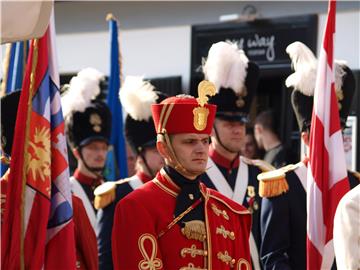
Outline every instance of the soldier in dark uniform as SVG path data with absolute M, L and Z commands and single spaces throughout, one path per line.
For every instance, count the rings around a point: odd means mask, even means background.
M 99 268 L 108 270 L 113 269 L 111 242 L 111 235 L 113 224 L 113 220 L 116 204 L 125 196 L 145 183 L 153 179 L 158 171 L 163 167 L 164 163 L 163 159 L 158 152 L 156 148 L 156 133 L 153 121 L 151 115 L 151 104 L 160 102 L 165 98 L 164 94 L 155 91 L 155 88 L 150 83 L 145 81 L 140 77 L 127 76 L 120 90 L 120 98 L 123 108 L 128 114 L 125 121 L 125 132 L 126 138 L 134 153 L 136 153 L 136 174 L 128 178 L 113 182 L 108 182 L 98 187 L 95 191 L 95 207 L 100 209 L 97 214 L 97 232 L 99 255 Z
M 225 42 L 218 42 L 210 48 L 206 62 L 203 67 L 205 78 L 214 83 L 217 88 L 217 94 L 209 100 L 210 103 L 217 105 L 217 111 L 212 134 L 212 142 L 210 146 L 209 157 L 206 174 L 203 179 L 205 185 L 216 190 L 249 209 L 253 213 L 252 232 L 250 239 L 250 243 L 253 265 L 255 269 L 260 269 L 259 253 L 261 237 L 260 236 L 260 215 L 261 199 L 258 194 L 258 186 L 257 175 L 267 169 L 268 165 L 263 162 L 250 160 L 239 155 L 245 137 L 246 125 L 251 104 L 257 88 L 259 75 L 259 67 L 254 63 L 249 61 L 243 51 L 238 49 L 236 44 Z
M 168 98 L 160 103 L 152 106 L 153 117 L 157 134 L 157 148 L 165 159 L 166 165 L 154 179 L 131 193 L 120 201 L 116 208 L 112 238 L 114 268 L 119 269 L 230 269 L 251 269 L 250 262 L 250 252 L 248 242 L 251 218 L 249 211 L 232 200 L 209 188 L 200 182 L 201 175 L 205 171 L 207 163 L 210 134 L 215 114 L 216 106 L 207 104 L 207 95 L 215 92 L 215 87 L 208 82 L 202 82 L 199 87 L 199 99 L 184 95 Z
M 77 167 L 73 175 L 70 179 L 73 193 L 81 199 L 85 207 L 88 216 L 95 232 L 96 216 L 96 211 L 93 205 L 94 197 L 94 189 L 103 182 L 102 172 L 105 165 L 111 131 L 111 114 L 109 109 L 105 103 L 99 100 L 95 99 L 100 93 L 100 89 L 99 85 L 104 75 L 94 69 L 88 68 L 79 72 L 77 76 L 71 79 L 69 88 L 62 97 L 62 101 L 67 137 L 72 149 L 73 154 L 77 160 Z
M 260 193 L 264 197 L 262 201 L 261 218 L 261 230 L 262 238 L 261 257 L 264 269 L 306 269 L 306 222 L 307 218 L 306 205 L 306 193 L 307 165 L 308 159 L 306 158 L 295 165 L 288 165 L 278 170 L 262 174 L 258 176 L 260 183 Z M 313 96 L 308 96 L 309 91 L 304 91 L 304 82 L 309 82 L 309 77 L 303 74 L 299 74 L 295 84 L 293 81 L 287 81 L 288 85 L 294 88 L 291 98 L 294 111 L 295 112 L 302 140 L 307 146 L 309 143 L 309 136 L 313 104 Z M 342 85 L 341 89 L 336 89 L 337 92 L 342 92 L 342 98 L 338 100 L 340 104 L 340 118 L 343 129 L 350 109 L 351 102 L 355 89 L 355 84 L 354 77 L 350 69 L 343 64 L 335 63 L 336 67 L 343 70 L 344 75 L 336 79 L 341 80 L 341 84 L 337 80 L 336 85 Z M 351 189 L 359 183 L 359 179 L 352 173 L 348 171 L 348 177 Z M 316 60 L 309 49 L 305 45 L 301 45 L 301 52 L 306 51 Z M 303 55 L 297 52 L 298 68 Z M 312 86 L 314 91 L 315 85 L 315 80 Z

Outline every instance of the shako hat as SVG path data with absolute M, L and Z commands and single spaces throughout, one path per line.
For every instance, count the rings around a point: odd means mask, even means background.
M 159 104 L 152 104 L 152 113 L 156 131 L 159 134 L 177 134 L 186 133 L 209 134 L 211 133 L 216 111 L 216 106 L 211 104 L 207 104 L 208 96 L 215 94 L 215 86 L 211 83 L 207 81 L 201 81 L 198 87 L 199 98 L 197 98 L 187 95 L 179 95 L 167 98 Z
M 217 94 L 210 99 L 209 103 L 217 105 L 217 111 L 216 116 L 225 120 L 248 122 L 248 116 L 253 98 L 257 89 L 259 78 L 259 67 L 253 62 L 249 61 L 243 50 L 239 49 L 237 44 L 229 41 L 224 42 L 222 41 L 212 45 L 208 53 L 208 57 L 204 62 L 202 67 L 205 79 L 215 84 Z
M 291 95 L 292 106 L 295 113 L 299 128 L 300 131 L 305 131 L 310 128 L 313 106 L 313 97 L 315 88 L 317 69 L 317 59 L 309 48 L 302 43 L 297 41 L 289 45 L 286 50 L 292 60 L 292 64 L 294 71 L 286 80 L 286 86 L 294 89 Z M 346 120 L 349 113 L 354 93 L 355 93 L 355 79 L 353 73 L 344 61 L 335 60 L 334 64 L 335 74 L 335 90 L 338 101 L 340 119 L 342 128 L 345 128 L 346 124 Z
M 93 141 L 103 141 L 107 143 L 109 142 L 111 133 L 111 113 L 107 105 L 103 101 L 96 99 L 100 92 L 100 81 L 104 79 L 104 75 L 95 69 L 91 68 L 87 68 L 80 71 L 76 76 L 71 79 L 70 84 L 66 86 L 67 89 L 61 99 L 65 122 L 66 124 L 66 133 L 71 146 L 75 148 L 84 146 Z
M 14 133 L 15 125 L 17 114 L 18 106 L 20 98 L 21 90 L 16 90 L 6 95 L 1 98 L 1 143 L 2 149 L 5 153 L 10 156 L 13 142 Z
M 166 95 L 160 92 L 156 91 L 154 86 L 147 81 L 144 81 L 142 77 L 134 76 L 126 76 L 124 83 L 119 92 L 119 95 L 122 106 L 127 113 L 125 121 L 125 134 L 126 138 L 134 152 L 138 154 L 146 147 L 154 147 L 156 144 L 156 133 L 151 113 L 151 105 L 158 103 L 165 99 Z

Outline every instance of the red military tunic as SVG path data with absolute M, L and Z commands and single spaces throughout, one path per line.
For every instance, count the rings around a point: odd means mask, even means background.
M 73 195 L 72 197 L 73 209 L 73 214 L 74 228 L 76 247 L 76 259 L 77 257 L 76 267 L 77 269 L 88 270 L 98 270 L 98 253 L 96 236 L 88 217 L 85 208 L 81 199 Z
M 153 179 L 124 198 L 117 204 L 114 220 L 112 239 L 114 269 L 146 269 L 150 270 L 165 269 L 171 270 L 176 269 L 251 269 L 250 260 L 250 252 L 248 242 L 251 224 L 251 216 L 247 209 L 217 192 L 200 184 L 200 188 L 205 211 L 205 219 L 206 237 L 204 241 L 186 238 L 182 232 L 180 225 L 176 224 L 167 231 L 166 227 L 174 220 L 174 211 L 179 188 L 163 170 Z

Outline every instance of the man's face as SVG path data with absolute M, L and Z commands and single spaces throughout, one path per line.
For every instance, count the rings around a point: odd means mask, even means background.
M 257 152 L 257 148 L 256 143 L 254 138 L 251 134 L 247 134 L 245 137 L 243 147 L 242 145 L 241 151 L 242 155 L 248 158 L 253 159 L 256 157 Z
M 148 166 L 151 171 L 150 173 L 153 175 L 155 175 L 164 165 L 164 160 L 157 150 L 156 146 L 152 147 L 148 147 L 144 149 L 144 157 L 146 160 Z
M 264 148 L 262 140 L 262 126 L 258 124 L 255 124 L 254 129 L 254 134 L 256 141 L 257 144 L 260 149 L 263 149 Z
M 217 132 L 218 135 L 221 142 L 226 148 L 231 150 L 234 152 L 239 152 L 244 141 L 245 134 L 246 130 L 245 124 L 241 122 L 230 121 L 219 119 L 215 119 L 214 125 L 215 125 Z
M 108 144 L 102 141 L 92 141 L 92 142 L 81 148 L 81 150 L 82 156 L 87 165 L 91 168 L 102 168 L 105 166 L 106 158 L 108 150 Z
M 208 158 L 209 145 L 210 141 L 209 135 L 205 134 L 185 133 L 187 134 L 180 134 L 172 135 L 171 138 L 172 145 L 176 156 L 181 165 L 188 171 L 195 175 L 199 175 L 203 173 L 206 169 L 207 162 Z

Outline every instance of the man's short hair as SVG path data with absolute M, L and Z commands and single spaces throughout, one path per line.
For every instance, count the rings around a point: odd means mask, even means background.
M 274 134 L 278 135 L 278 129 L 279 125 L 277 124 L 280 122 L 276 121 L 275 112 L 272 110 L 267 110 L 262 112 L 256 117 L 254 124 L 255 125 L 257 124 L 262 126 L 264 129 L 272 131 Z

